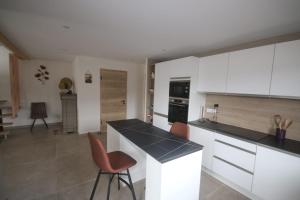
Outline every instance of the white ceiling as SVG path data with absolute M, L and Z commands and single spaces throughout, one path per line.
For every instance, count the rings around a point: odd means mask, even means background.
M 14 43 L 33 57 L 40 58 L 71 60 L 76 55 L 84 55 L 138 62 L 143 62 L 145 58 L 162 59 L 194 55 L 216 49 L 278 35 L 300 31 L 300 0 L 294 0 L 0 0 L 0 30 Z M 69 25 L 69 29 L 62 28 Z

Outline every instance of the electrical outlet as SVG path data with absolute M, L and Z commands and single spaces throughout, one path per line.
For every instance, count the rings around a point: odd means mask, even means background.
M 216 109 L 212 108 L 207 108 L 206 111 L 208 113 L 215 113 L 216 111 Z

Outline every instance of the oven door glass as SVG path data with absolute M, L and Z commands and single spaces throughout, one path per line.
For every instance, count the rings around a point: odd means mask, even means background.
M 175 122 L 180 122 L 187 123 L 188 117 L 188 105 L 179 104 L 170 102 L 169 105 L 168 118 L 168 122 L 174 123 Z

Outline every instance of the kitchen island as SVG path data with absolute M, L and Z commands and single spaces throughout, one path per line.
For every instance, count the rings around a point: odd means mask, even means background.
M 107 131 L 107 152 L 121 150 L 137 160 L 137 164 L 130 169 L 132 175 L 133 183 L 146 178 L 146 185 L 145 200 L 173 200 L 180 199 L 198 200 L 200 193 L 201 166 L 202 160 L 202 152 L 203 146 L 187 140 L 182 139 L 173 135 L 168 132 L 139 120 L 137 119 L 132 119 L 128 120 L 123 120 L 108 122 Z

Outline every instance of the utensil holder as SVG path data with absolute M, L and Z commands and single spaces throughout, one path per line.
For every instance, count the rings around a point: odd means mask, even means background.
M 286 130 L 278 128 L 276 128 L 276 140 L 279 142 L 283 142 L 285 139 L 286 134 Z

